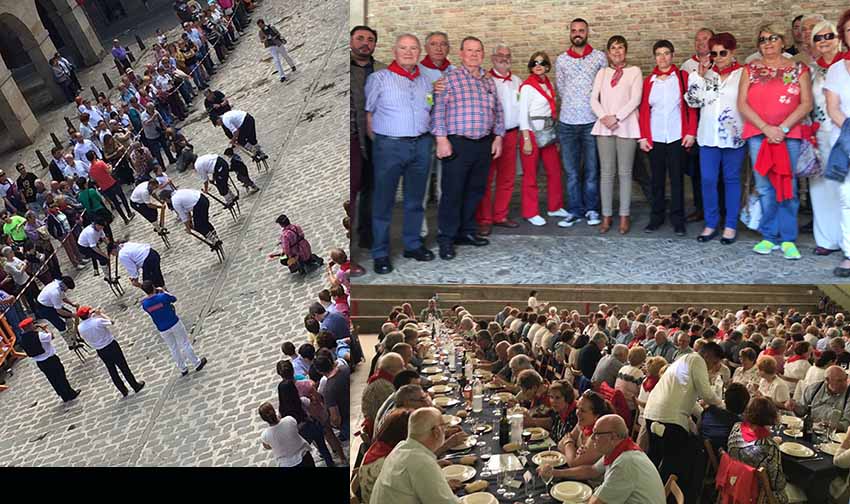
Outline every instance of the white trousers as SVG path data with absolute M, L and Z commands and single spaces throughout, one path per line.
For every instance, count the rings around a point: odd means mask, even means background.
M 182 373 L 188 370 L 187 362 L 196 367 L 200 364 L 200 360 L 195 354 L 187 333 L 186 329 L 181 320 L 176 323 L 176 324 L 167 330 L 160 333 L 161 337 L 168 347 L 173 359 Z
M 840 220 L 840 226 L 841 240 L 840 245 L 845 257 L 850 258 L 850 175 L 839 185 L 839 198 Z
M 281 57 L 285 59 L 290 67 L 295 68 L 295 63 L 289 55 L 284 44 L 279 46 L 273 46 L 267 47 L 271 55 L 275 65 L 278 71 L 279 77 L 285 77 L 281 62 Z
M 842 233 L 842 220 L 841 187 L 842 183 L 821 176 L 809 178 L 811 201 L 814 218 L 813 232 L 817 246 L 833 250 L 841 248 L 842 240 L 847 240 L 846 233 Z

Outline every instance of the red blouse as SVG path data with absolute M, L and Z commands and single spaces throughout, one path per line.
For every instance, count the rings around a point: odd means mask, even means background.
M 783 68 L 771 68 L 758 61 L 746 65 L 746 69 L 749 76 L 749 89 L 747 95 L 747 103 L 768 125 L 777 126 L 797 108 L 801 101 L 801 88 L 800 83 L 801 77 L 809 72 L 808 66 L 798 62 L 791 66 Z M 758 127 L 746 120 L 742 137 L 745 139 L 762 134 Z M 786 137 L 791 138 L 802 139 L 804 135 L 799 121 L 790 130 Z

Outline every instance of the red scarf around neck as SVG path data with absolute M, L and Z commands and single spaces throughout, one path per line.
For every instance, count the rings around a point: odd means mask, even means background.
M 675 65 L 671 65 L 671 66 L 667 71 L 663 72 L 657 67 L 659 66 L 655 66 L 652 72 L 652 75 L 661 76 L 668 76 L 672 74 L 673 73 L 678 71 L 678 69 Z
M 765 427 L 750 424 L 746 422 L 742 422 L 740 428 L 742 436 L 745 442 L 753 442 L 757 440 L 770 437 L 770 431 Z
M 566 51 L 566 54 L 573 58 L 580 59 L 585 57 L 590 54 L 594 50 L 590 44 L 585 44 L 582 54 L 577 53 L 572 46 Z
M 526 79 L 520 87 L 521 90 L 523 86 L 527 85 L 538 91 L 547 101 L 550 107 L 552 117 L 556 118 L 556 108 L 554 94 L 554 90 L 550 80 L 545 75 L 541 77 L 532 74 Z M 548 91 L 548 95 L 543 89 L 543 84 Z
M 845 52 L 838 52 L 835 57 L 831 63 L 827 63 L 822 55 L 815 62 L 822 68 L 827 69 L 837 62 L 847 59 L 850 59 L 850 50 Z
M 347 271 L 351 270 L 350 269 L 351 264 L 350 261 L 347 261 L 340 265 L 340 270 L 344 272 Z
M 496 73 L 494 69 L 490 69 L 488 73 L 495 79 L 500 79 L 506 82 L 511 82 L 512 72 L 509 70 L 506 76 L 502 76 Z
M 593 430 L 593 425 L 589 425 L 591 426 L 581 427 L 581 431 L 585 439 L 589 438 L 592 434 Z
M 805 358 L 801 355 L 794 355 L 792 356 L 786 360 L 786 364 L 789 364 L 799 360 L 803 360 Z
M 368 385 L 379 379 L 384 379 L 392 383 L 394 377 L 385 371 L 383 370 L 377 370 L 373 375 L 368 378 L 367 383 Z
M 394 60 L 387 68 L 390 71 L 394 73 L 407 78 L 413 81 L 420 75 L 420 71 L 418 66 L 414 66 L 413 71 L 409 72 L 403 68 Z
M 442 64 L 438 66 L 433 62 L 430 56 L 426 55 L 420 63 L 427 68 L 436 70 L 445 71 L 451 64 L 448 59 L 444 59 Z
M 642 386 L 645 391 L 650 392 L 652 391 L 659 381 L 660 377 L 651 376 L 647 376 L 643 381 Z
M 716 64 L 713 68 L 713 71 L 717 73 L 718 75 L 723 76 L 731 73 L 742 67 L 736 60 L 731 65 L 724 69 L 719 69 Z
M 622 77 L 624 72 L 625 64 L 624 62 L 622 65 L 614 65 L 611 67 L 615 70 L 610 83 L 612 88 L 616 86 Z
M 774 356 L 781 355 L 779 352 L 769 347 L 763 351 L 764 356 L 765 355 Z
M 574 412 L 577 406 L 577 401 L 574 400 L 571 404 L 569 404 L 567 408 L 563 413 L 559 413 L 560 418 L 562 423 L 566 423 L 567 420 L 571 413 Z
M 696 55 L 692 55 L 691 60 L 692 60 L 699 63 L 700 61 L 699 57 Z
M 611 465 L 623 452 L 630 451 L 642 451 L 640 447 L 629 437 L 627 437 L 620 442 L 614 449 L 611 453 L 605 456 L 603 461 L 604 465 Z
M 370 447 L 364 457 L 362 465 L 367 465 L 379 459 L 387 456 L 391 452 L 394 447 L 383 441 L 375 441 Z

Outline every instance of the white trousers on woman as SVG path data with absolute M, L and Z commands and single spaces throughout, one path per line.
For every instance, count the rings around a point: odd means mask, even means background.
M 289 56 L 284 44 L 279 46 L 273 46 L 267 47 L 271 55 L 280 77 L 285 77 L 281 61 L 281 57 L 285 59 L 290 67 L 294 68 L 295 64 L 291 57 Z
M 182 322 L 178 320 L 176 324 L 170 328 L 160 333 L 161 337 L 168 347 L 173 359 L 182 373 L 188 370 L 187 361 L 196 367 L 200 364 L 200 360 L 195 354 L 187 333 L 186 329 Z
M 834 182 L 833 183 L 839 184 L 839 192 L 840 224 L 839 228 L 841 236 L 840 246 L 846 258 L 850 259 L 850 175 L 842 183 Z
M 809 178 L 811 201 L 814 217 L 813 231 L 817 246 L 832 250 L 841 248 L 842 239 L 846 239 L 846 232 L 843 232 L 840 222 L 842 213 L 841 208 L 841 189 L 842 183 L 827 179 L 822 176 Z

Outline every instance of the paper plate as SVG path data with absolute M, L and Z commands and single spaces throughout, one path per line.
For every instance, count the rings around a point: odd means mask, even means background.
M 839 449 L 841 445 L 837 443 L 825 443 L 818 447 L 821 451 L 830 455 L 835 455 Z
M 471 448 L 475 446 L 477 442 L 477 436 L 468 436 L 464 441 L 457 445 L 453 446 L 448 449 L 451 451 L 463 451 Z
M 456 399 L 445 396 L 439 396 L 434 398 L 433 403 L 438 406 L 443 407 L 447 407 L 455 405 L 459 403 L 460 401 Z
M 436 384 L 443 383 L 448 381 L 448 379 L 445 375 L 441 374 L 436 374 L 429 376 L 428 379 L 431 383 Z
M 532 462 L 537 465 L 549 465 L 555 467 L 563 466 L 566 462 L 565 456 L 561 453 L 556 451 L 545 451 L 537 454 L 532 457 Z
M 442 468 L 442 473 L 447 480 L 457 480 L 463 482 L 467 481 L 474 477 L 476 473 L 475 467 L 457 464 L 459 465 L 450 465 Z
M 437 360 L 433 359 L 424 359 L 422 362 L 422 364 L 426 366 L 430 366 L 435 365 L 439 363 Z
M 530 427 L 523 430 L 532 432 L 531 441 L 539 441 L 544 439 L 549 436 L 549 432 L 544 429 L 540 427 Z
M 478 424 L 473 426 L 473 433 L 477 434 L 479 435 L 488 433 L 492 431 L 493 430 L 493 426 L 489 424 Z
M 791 456 L 800 457 L 804 458 L 813 456 L 815 453 L 813 450 L 804 445 L 798 443 L 790 442 L 785 442 L 780 445 L 779 448 L 781 452 Z
M 428 392 L 432 394 L 444 394 L 448 393 L 452 391 L 452 387 L 447 385 L 435 385 L 429 388 L 428 387 Z
M 582 502 L 588 500 L 591 496 L 593 492 L 591 487 L 583 483 L 572 481 L 564 481 L 553 486 L 550 493 L 553 498 L 558 501 L 571 503 L 576 502 Z
M 831 439 L 836 442 L 839 443 L 843 443 L 843 442 L 846 437 L 846 431 L 845 433 L 839 432 L 837 432 L 833 434 Z
M 782 415 L 780 418 L 780 422 L 785 425 L 792 427 L 802 428 L 803 424 L 803 419 L 796 417 L 788 415 Z
M 463 504 L 498 504 L 498 500 L 493 494 L 486 492 L 477 492 L 465 496 L 460 498 L 460 502 Z
M 462 419 L 459 417 L 452 415 L 442 415 L 443 421 L 444 423 L 449 425 L 450 426 L 456 426 L 462 423 Z
M 436 366 L 431 366 L 423 368 L 421 372 L 424 374 L 436 374 L 441 372 L 442 371 L 440 367 Z

